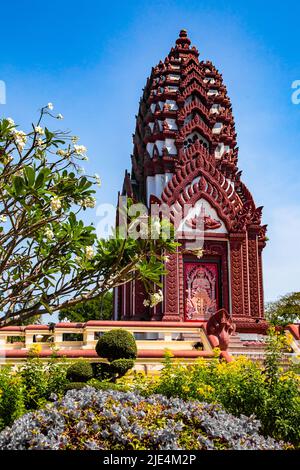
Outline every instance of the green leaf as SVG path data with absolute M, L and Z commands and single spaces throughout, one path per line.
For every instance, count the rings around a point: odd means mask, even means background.
M 55 134 L 51 132 L 47 129 L 47 126 L 45 129 L 45 133 L 46 139 L 47 141 L 51 141 L 51 140 L 54 136 Z
M 72 212 L 70 212 L 69 219 L 69 221 L 71 228 L 75 228 L 74 227 L 76 224 L 76 217 L 74 213 Z
M 45 301 L 41 300 L 40 301 L 41 305 L 48 311 L 48 313 L 52 314 L 52 311 L 50 307 Z
M 15 176 L 13 182 L 14 189 L 17 196 L 21 195 L 24 189 L 24 183 L 23 178 L 19 176 Z
M 28 166 L 25 166 L 24 169 L 24 173 L 27 185 L 31 187 L 34 185 L 35 179 L 35 171 L 32 167 Z
M 44 173 L 42 172 L 40 172 L 37 177 L 36 179 L 35 186 L 36 189 L 41 188 L 43 186 L 45 179 Z

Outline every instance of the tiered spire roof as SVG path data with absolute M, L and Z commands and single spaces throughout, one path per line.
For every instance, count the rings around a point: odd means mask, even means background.
M 141 99 L 137 122 L 136 131 L 134 135 L 133 170 L 133 177 L 141 183 L 143 179 L 149 175 L 159 172 L 174 172 L 175 168 L 190 158 L 195 151 L 202 154 L 213 162 L 229 178 L 234 180 L 237 173 L 237 157 L 238 153 L 235 128 L 231 105 L 221 75 L 211 62 L 198 61 L 199 53 L 188 38 L 187 31 L 183 29 L 167 57 L 153 68 Z

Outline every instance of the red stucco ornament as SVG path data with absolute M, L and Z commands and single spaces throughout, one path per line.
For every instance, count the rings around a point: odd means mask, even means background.
M 211 341 L 214 346 L 218 346 L 222 350 L 226 351 L 228 348 L 230 336 L 234 333 L 236 327 L 227 311 L 225 309 L 221 309 L 212 316 L 208 321 L 206 326 L 206 330 L 208 337 Z

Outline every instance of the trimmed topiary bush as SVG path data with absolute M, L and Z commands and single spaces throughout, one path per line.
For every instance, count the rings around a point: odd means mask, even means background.
M 270 438 L 264 438 L 260 433 L 260 423 L 253 416 L 249 417 L 242 416 L 238 418 L 228 413 L 219 405 L 201 403 L 197 401 L 186 402 L 177 398 L 169 398 L 157 395 L 146 398 L 134 393 L 126 393 L 113 390 L 96 390 L 91 387 L 85 387 L 81 390 L 69 390 L 62 399 L 52 398 L 56 401 L 43 409 L 27 414 L 15 421 L 11 428 L 8 427 L 0 433 L 0 450 L 110 450 L 198 450 L 280 450 L 284 445 Z
M 104 380 L 110 379 L 111 377 L 112 372 L 111 371 L 110 364 L 106 362 L 103 362 L 99 363 L 93 363 L 91 364 L 93 369 L 93 377 L 96 379 L 101 381 Z
M 93 376 L 93 369 L 90 363 L 86 361 L 82 360 L 76 362 L 69 367 L 67 371 L 67 379 L 72 382 L 86 382 L 92 378 Z
M 132 334 L 125 330 L 121 329 L 114 329 L 103 334 L 99 339 L 96 346 L 96 351 L 99 357 L 106 358 L 111 362 L 117 359 L 135 359 L 137 356 L 137 348 L 135 340 Z
M 100 380 L 110 380 L 114 382 L 119 378 L 125 375 L 129 369 L 133 368 L 135 360 L 137 356 L 137 348 L 135 340 L 132 334 L 125 330 L 121 329 L 115 329 L 105 333 L 99 339 L 96 346 L 96 351 L 99 356 L 108 360 L 108 363 L 93 364 L 94 377 Z
M 132 359 L 119 359 L 112 361 L 110 364 L 111 369 L 116 375 L 117 373 L 117 378 L 119 378 L 125 375 L 127 371 L 133 368 L 134 366 L 135 361 Z

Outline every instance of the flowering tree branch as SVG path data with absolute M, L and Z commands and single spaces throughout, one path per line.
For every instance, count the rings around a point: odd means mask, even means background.
M 79 217 L 82 211 L 96 206 L 94 184 L 100 184 L 99 176 L 90 177 L 80 174 L 79 162 L 86 159 L 86 147 L 77 144 L 77 139 L 59 131 L 54 132 L 42 126 L 43 119 L 48 115 L 52 116 L 53 105 L 50 103 L 42 109 L 38 121 L 29 133 L 19 130 L 11 118 L 0 120 L 0 326 L 19 322 L 36 315 L 51 313 L 89 299 L 97 298 L 112 288 L 123 284 L 134 278 L 142 280 L 148 290 L 153 290 L 153 284 L 159 284 L 164 271 L 162 252 L 175 250 L 176 244 L 170 239 L 159 237 L 154 240 L 148 239 L 120 238 L 116 230 L 115 236 L 106 240 L 98 240 L 93 225 L 85 225 Z M 57 119 L 63 118 L 58 114 Z

